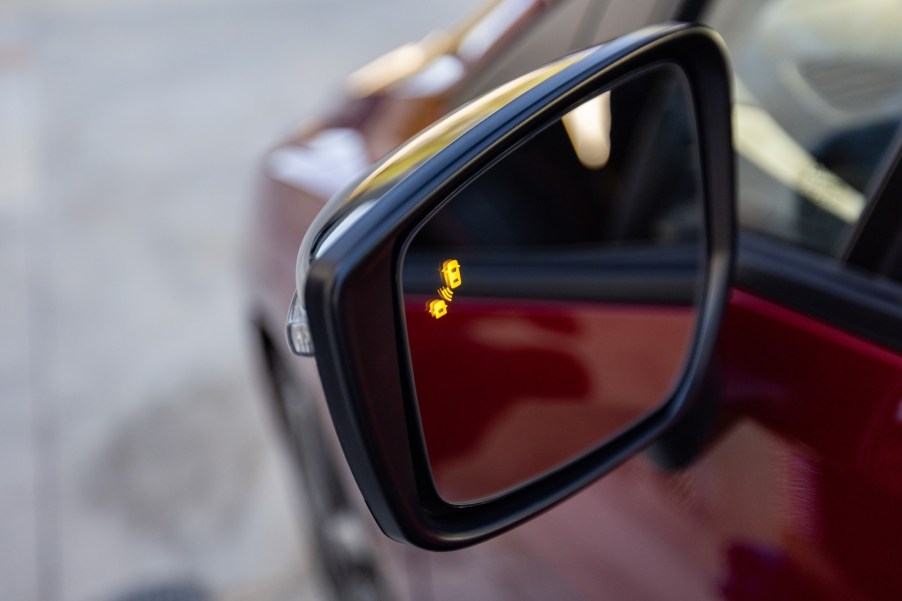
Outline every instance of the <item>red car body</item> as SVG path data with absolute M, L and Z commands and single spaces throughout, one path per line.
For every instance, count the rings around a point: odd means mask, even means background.
M 443 86 L 423 75 L 425 66 L 367 86 L 321 121 L 279 145 L 265 159 L 251 243 L 250 304 L 267 368 L 286 374 L 314 410 L 303 419 L 314 420 L 323 436 L 322 445 L 356 514 L 366 523 L 373 564 L 387 597 L 442 600 L 471 599 L 883 599 L 902 599 L 902 521 L 897 510 L 902 502 L 902 331 L 898 317 L 902 288 L 887 271 L 812 254 L 794 245 L 748 233 L 740 244 L 737 275 L 715 355 L 720 384 L 703 406 L 704 435 L 687 456 L 670 457 L 666 448 L 652 448 L 552 510 L 492 540 L 461 551 L 433 553 L 391 542 L 376 531 L 346 469 L 326 410 L 313 361 L 292 357 L 284 342 L 285 314 L 295 286 L 294 273 L 298 244 L 318 210 L 358 167 L 370 163 L 452 108 L 466 87 L 484 87 L 493 68 L 529 29 L 554 20 L 547 3 L 535 1 L 511 18 L 482 25 L 486 51 Z M 700 7 L 651 3 L 647 12 L 622 5 L 616 26 L 627 31 L 651 19 L 679 17 Z M 459 440 L 463 432 L 442 432 L 442 415 L 424 415 L 424 429 Z M 894 145 L 882 187 L 875 188 L 875 198 L 890 185 L 895 169 Z M 876 231 L 874 207 L 858 231 L 859 239 Z M 611 316 L 583 314 L 571 307 L 565 316 L 602 322 Z M 671 325 L 669 336 L 685 336 L 677 316 L 663 316 Z M 483 415 L 473 414 L 473 430 L 486 423 Z M 471 306 L 471 319 L 488 309 Z M 555 424 L 566 434 L 575 424 Z M 549 452 L 567 456 L 567 445 Z M 499 448 L 515 444 L 500 437 Z M 421 334 L 411 325 L 411 341 Z

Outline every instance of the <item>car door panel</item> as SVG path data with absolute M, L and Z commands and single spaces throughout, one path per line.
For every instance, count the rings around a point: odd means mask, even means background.
M 516 579 L 519 570 L 493 557 L 514 554 L 551 572 L 552 578 L 579 599 L 630 598 L 755 599 L 820 599 L 897 598 L 902 591 L 902 579 L 894 565 L 900 538 L 899 522 L 894 516 L 901 492 L 897 477 L 902 448 L 902 429 L 898 417 L 902 386 L 902 355 L 744 291 L 733 291 L 721 342 L 725 386 L 721 419 L 712 428 L 710 445 L 687 470 L 663 471 L 649 456 L 639 456 L 560 507 L 511 532 L 475 548 L 430 558 L 438 600 L 459 598 L 466 587 L 447 578 L 467 562 L 487 566 L 487 580 Z M 498 599 L 518 598 L 499 592 Z

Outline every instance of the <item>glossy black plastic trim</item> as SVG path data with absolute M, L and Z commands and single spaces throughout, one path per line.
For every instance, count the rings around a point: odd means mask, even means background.
M 898 235 L 900 230 L 899 225 L 902 221 L 902 204 L 898 200 L 902 194 L 902 134 L 897 134 L 892 149 L 878 171 L 882 176 L 876 179 L 877 185 L 867 191 L 868 203 L 851 236 L 843 257 L 843 261 L 860 269 L 873 272 L 884 272 L 888 270 L 886 254 L 891 243 Z
M 340 207 L 343 216 L 357 213 L 353 223 L 314 255 L 304 291 L 320 374 L 335 427 L 353 473 L 378 524 L 392 538 L 435 550 L 463 547 L 502 532 L 571 495 L 644 448 L 671 425 L 702 390 L 704 373 L 713 349 L 726 300 L 734 247 L 733 178 L 730 113 L 729 78 L 721 40 L 710 29 L 685 23 L 647 28 L 580 55 L 580 59 L 504 104 L 436 152 L 379 188 L 362 192 Z M 698 131 L 706 214 L 707 271 L 696 342 L 687 363 L 687 371 L 668 402 L 610 443 L 515 491 L 484 503 L 462 506 L 447 504 L 436 492 L 427 466 L 410 374 L 400 294 L 400 260 L 408 234 L 459 187 L 506 152 L 573 107 L 625 77 L 660 64 L 674 65 L 685 74 L 691 92 Z

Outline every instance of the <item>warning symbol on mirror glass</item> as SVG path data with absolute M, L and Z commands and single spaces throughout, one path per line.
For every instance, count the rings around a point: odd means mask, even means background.
M 449 259 L 444 261 L 439 271 L 446 286 L 439 287 L 436 292 L 439 297 L 430 301 L 426 305 L 427 313 L 436 319 L 439 319 L 448 313 L 449 305 L 452 302 L 454 294 L 454 289 L 460 286 L 462 282 L 460 265 L 458 261 L 454 259 Z
M 427 303 L 427 311 L 430 315 L 436 319 L 440 319 L 442 317 L 447 314 L 448 307 L 445 301 L 440 299 L 435 299 Z
M 461 285 L 462 281 L 461 276 L 460 266 L 458 261 L 454 259 L 445 260 L 442 266 L 441 271 L 446 287 L 453 289 Z

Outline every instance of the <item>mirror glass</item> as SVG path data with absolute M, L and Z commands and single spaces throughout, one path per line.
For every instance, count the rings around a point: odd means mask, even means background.
M 598 447 L 670 399 L 692 349 L 705 272 L 705 231 L 699 153 L 688 83 L 676 66 L 660 65 L 625 79 L 567 113 L 470 180 L 412 235 L 402 262 L 403 303 L 415 391 L 428 458 L 437 490 L 447 502 L 458 504 L 474 503 L 510 491 Z

